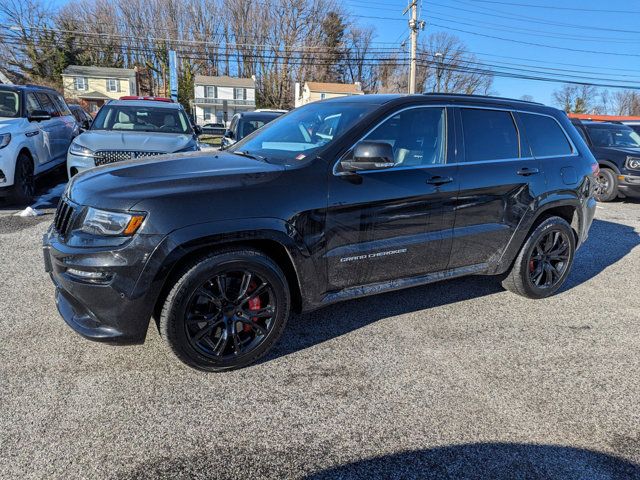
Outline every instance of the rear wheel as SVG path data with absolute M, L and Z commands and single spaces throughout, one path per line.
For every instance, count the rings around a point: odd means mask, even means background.
M 290 308 L 290 295 L 286 279 L 280 268 L 268 257 L 254 250 L 233 250 L 207 256 L 198 260 L 185 269 L 167 297 L 160 318 L 160 332 L 175 354 L 186 364 L 205 371 L 218 371 L 235 369 L 252 363 L 265 354 L 278 339 L 286 323 Z
M 608 168 L 601 168 L 598 176 L 596 180 L 596 186 L 594 194 L 597 201 L 604 202 L 608 202 L 614 200 L 618 195 L 618 185 L 617 178 L 614 171 Z
M 550 217 L 538 225 L 530 235 L 517 257 L 510 271 L 501 284 L 508 290 L 525 297 L 535 299 L 544 298 L 553 294 L 562 286 L 568 275 L 574 258 L 576 245 L 575 236 L 571 227 L 564 219 L 557 217 Z
M 32 159 L 24 152 L 18 156 L 16 163 L 16 168 L 14 178 L 14 187 L 9 199 L 10 203 L 23 204 L 27 204 L 31 202 L 35 193 L 34 165 Z

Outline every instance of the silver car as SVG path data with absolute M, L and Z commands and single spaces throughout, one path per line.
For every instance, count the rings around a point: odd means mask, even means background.
M 165 99 L 153 99 L 153 97 L 124 97 L 110 102 L 101 108 L 92 124 L 90 129 L 75 138 L 68 151 L 67 158 L 67 169 L 69 178 L 82 171 L 98 166 L 120 161 L 178 152 L 199 151 L 197 139 L 200 127 L 193 127 L 181 105 Z

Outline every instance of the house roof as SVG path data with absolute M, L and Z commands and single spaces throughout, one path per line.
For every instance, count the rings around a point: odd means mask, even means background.
M 112 98 L 102 93 L 94 91 L 87 91 L 89 92 L 82 93 L 77 95 L 78 98 L 89 99 L 96 99 L 100 100 L 103 99 L 108 100 L 112 99 Z
M 251 78 L 242 78 L 226 76 L 212 76 L 196 75 L 194 81 L 195 84 L 204 85 L 208 85 L 228 87 L 236 87 L 255 88 L 255 81 Z
M 75 76 L 84 76 L 98 78 L 135 78 L 135 70 L 122 68 L 101 67 L 87 66 L 70 65 L 63 71 L 62 75 Z
M 363 93 L 359 86 L 355 84 L 329 83 L 317 82 L 305 82 L 310 91 L 325 93 L 331 93 L 354 94 L 359 94 Z

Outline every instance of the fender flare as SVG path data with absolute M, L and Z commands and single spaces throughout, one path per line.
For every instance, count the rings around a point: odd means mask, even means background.
M 160 294 L 166 281 L 180 263 L 191 254 L 200 250 L 231 244 L 239 244 L 260 241 L 269 241 L 278 243 L 285 251 L 293 268 L 298 288 L 304 304 L 308 301 L 307 293 L 302 278 L 314 278 L 307 275 L 317 275 L 321 272 L 316 267 L 308 250 L 301 237 L 289 223 L 279 218 L 243 218 L 245 219 L 224 220 L 191 225 L 173 231 L 164 237 L 148 258 L 145 267 L 134 288 L 134 297 L 149 289 L 149 284 L 156 293 L 154 303 Z
M 619 168 L 613 161 L 606 159 L 597 159 L 598 164 L 602 166 L 603 165 L 613 170 L 618 174 L 620 173 L 620 169 Z

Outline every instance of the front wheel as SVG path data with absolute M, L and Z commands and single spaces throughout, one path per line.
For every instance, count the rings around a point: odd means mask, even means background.
M 23 205 L 29 204 L 32 200 L 35 193 L 34 164 L 31 158 L 26 153 L 21 153 L 18 157 L 16 163 L 16 168 L 14 178 L 14 186 L 9 201 L 12 203 Z
M 512 267 L 502 284 L 505 289 L 525 297 L 534 299 L 545 298 L 555 293 L 565 281 L 568 275 L 575 255 L 576 241 L 574 233 L 571 227 L 564 219 L 557 217 L 550 217 L 536 227 L 525 242 Z
M 207 371 L 218 371 L 229 370 L 249 365 L 265 354 L 278 339 L 286 323 L 290 308 L 290 293 L 286 279 L 282 271 L 270 258 L 258 251 L 242 249 L 212 254 L 198 260 L 185 269 L 167 296 L 160 317 L 160 332 L 174 353 L 185 363 L 195 368 Z
M 618 194 L 618 184 L 616 175 L 614 171 L 608 168 L 601 168 L 596 181 L 596 186 L 594 194 L 597 201 L 602 202 L 608 202 L 617 198 Z

